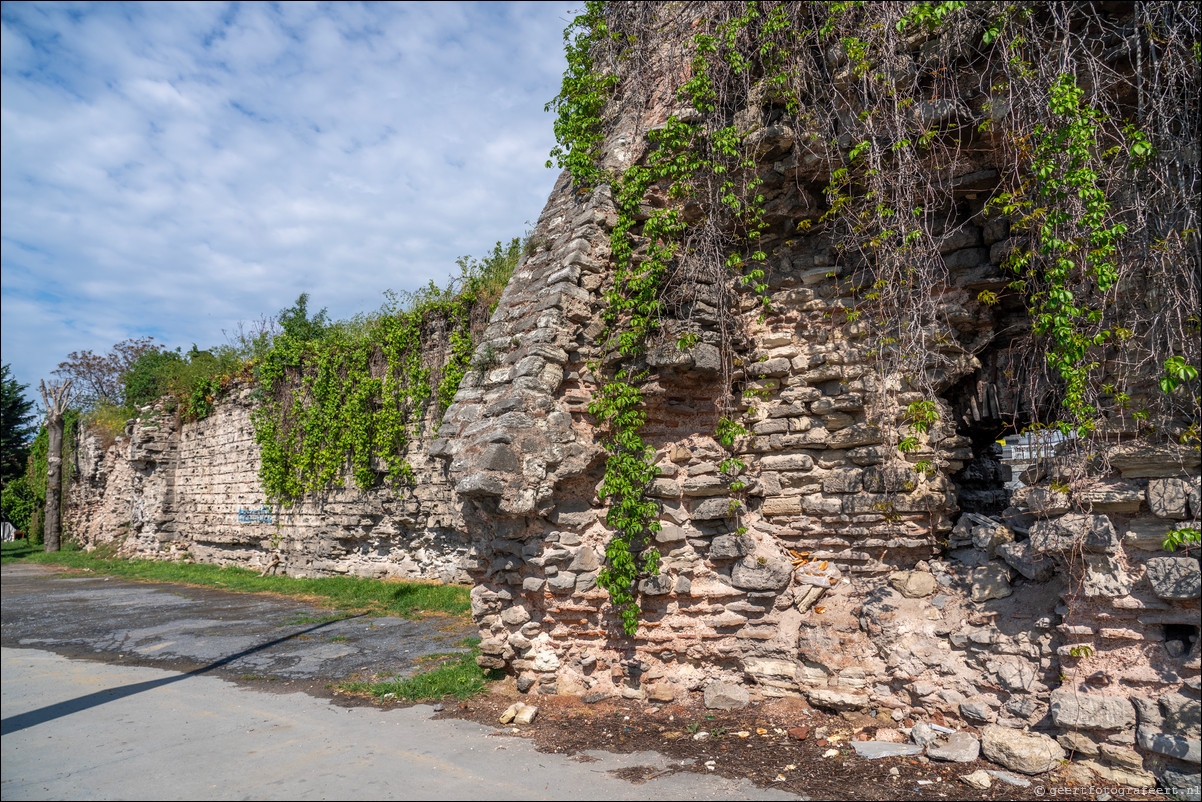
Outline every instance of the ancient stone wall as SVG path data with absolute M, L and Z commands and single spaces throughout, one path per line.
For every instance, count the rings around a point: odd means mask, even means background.
M 255 402 L 253 389 L 240 387 L 203 420 L 182 424 L 160 404 L 144 410 L 142 416 L 128 424 L 125 437 L 103 454 L 93 446 L 82 450 L 80 479 L 73 491 L 72 530 L 85 546 L 116 542 L 122 555 L 193 560 L 308 576 L 346 574 L 358 576 L 417 578 L 454 582 L 467 580 L 461 565 L 468 550 L 464 537 L 450 525 L 450 490 L 443 464 L 427 456 L 434 411 L 419 429 L 427 435 L 413 439 L 407 456 L 417 478 L 412 488 L 396 491 L 383 486 L 367 491 L 339 487 L 319 497 L 310 496 L 287 508 L 267 504 L 258 477 L 260 458 L 249 413 Z
M 895 718 L 945 716 L 983 729 L 987 751 L 1023 729 L 1045 732 L 1032 742 L 1051 755 L 1088 755 L 1097 774 L 1134 785 L 1154 782 L 1147 767 L 1196 772 L 1199 744 L 1198 558 L 1166 554 L 1159 542 L 1174 525 L 1197 525 L 1197 449 L 1118 447 L 1106 470 L 1074 473 L 1071 497 L 1036 473 L 1013 499 L 994 444 L 1018 414 L 1007 347 L 1031 325 L 1022 305 L 985 303 L 1012 279 L 1001 266 L 1014 245 L 1007 220 L 983 210 L 1000 173 L 983 155 L 960 162 L 950 180 L 956 188 L 938 246 L 948 278 L 933 290 L 947 316 L 936 376 L 940 421 L 911 453 L 899 454 L 897 426 L 881 425 L 881 404 L 907 404 L 899 378 L 882 374 L 849 310 L 854 304 L 846 273 L 822 235 L 797 236 L 795 222 L 815 216 L 806 151 L 783 126 L 757 132 L 765 205 L 776 224 L 764 238 L 772 313 L 762 320 L 753 299 L 743 308 L 740 382 L 765 397 L 743 408 L 751 433 L 727 450 L 715 438 L 719 343 L 709 330 L 686 352 L 669 345 L 648 354 L 648 427 L 660 478 L 648 489 L 659 504 L 660 573 L 639 582 L 640 627 L 627 638 L 597 578 L 610 536 L 600 489 L 605 454 L 588 404 L 595 390 L 606 282 L 611 280 L 609 233 L 617 219 L 608 186 L 581 193 L 563 176 L 535 230 L 546 246 L 523 264 L 502 300 L 482 350 L 497 366 L 462 388 L 435 445 L 456 484 L 458 524 L 475 534 L 473 613 L 482 630 L 482 665 L 508 670 L 523 691 L 668 700 L 730 682 L 761 696 L 802 695 L 818 707 L 887 711 Z M 670 99 L 624 115 L 603 147 L 607 166 L 621 170 L 648 150 L 643 138 L 672 112 Z M 717 465 L 732 454 L 746 462 L 746 494 L 732 494 Z
M 929 368 L 940 419 L 909 454 L 897 449 L 903 381 L 882 371 L 851 309 L 855 287 L 825 234 L 798 234 L 796 222 L 816 215 L 811 189 L 824 180 L 789 128 L 767 125 L 757 132 L 758 171 L 770 221 L 762 246 L 772 254 L 765 281 L 772 312 L 762 318 L 754 298 L 740 309 L 735 382 L 762 396 L 739 409 L 749 433 L 727 449 L 715 437 L 722 356 L 704 285 L 690 301 L 708 327 L 687 351 L 669 343 L 647 354 L 647 439 L 660 475 L 647 492 L 659 505 L 660 572 L 639 582 L 640 627 L 627 637 L 597 579 L 611 534 L 600 489 L 606 453 L 589 407 L 602 363 L 603 293 L 614 272 L 609 237 L 618 220 L 609 186 L 580 191 L 564 173 L 531 235 L 531 248 L 506 289 L 435 439 L 415 441 L 409 456 L 420 477 L 413 494 L 340 492 L 307 501 L 272 524 L 239 522 L 238 511 L 261 507 L 247 389 L 205 421 L 178 427 L 162 413 L 134 422 L 123 455 L 81 474 L 90 492 L 83 530 L 89 543 L 124 536 L 124 550 L 261 566 L 276 557 L 289 573 L 470 576 L 483 665 L 512 672 L 521 691 L 665 701 L 736 684 L 759 696 L 800 695 L 825 708 L 874 710 L 894 719 L 945 717 L 980 729 L 987 754 L 1018 730 L 1031 730 L 1040 754 L 1087 756 L 1098 773 L 1121 782 L 1149 783 L 1148 767 L 1195 773 L 1199 750 L 1199 574 L 1197 550 L 1167 554 L 1160 543 L 1172 527 L 1199 526 L 1199 454 L 1190 447 L 1141 445 L 1133 433 L 1117 432 L 1106 453 L 1036 462 L 1012 497 L 994 446 L 1018 414 L 1007 347 L 1030 326 L 1021 302 L 981 300 L 1012 280 L 1001 265 L 1016 244 L 1006 218 L 986 215 L 984 205 L 1000 178 L 983 150 L 961 161 L 948 179 L 954 190 L 937 245 L 947 278 L 932 289 L 945 315 Z M 615 109 L 604 164 L 619 171 L 647 153 L 646 132 L 665 122 L 675 98 L 654 98 L 643 107 Z M 731 455 L 745 462 L 746 490 L 733 494 L 717 466 Z

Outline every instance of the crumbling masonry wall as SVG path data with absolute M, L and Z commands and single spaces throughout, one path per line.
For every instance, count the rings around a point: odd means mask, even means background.
M 588 404 L 596 385 L 588 366 L 601 359 L 603 291 L 612 270 L 608 237 L 617 217 L 607 186 L 582 193 L 563 175 L 534 232 L 544 246 L 523 264 L 503 297 L 480 351 L 496 367 L 464 383 L 432 452 L 446 461 L 456 488 L 457 523 L 473 535 L 473 614 L 482 631 L 482 665 L 511 671 L 522 691 L 667 701 L 726 681 L 763 696 L 802 695 L 817 706 L 951 718 L 975 727 L 1050 732 L 1047 749 L 1088 758 L 1097 772 L 1116 781 L 1148 785 L 1152 765 L 1195 773 L 1199 752 L 1199 571 L 1196 551 L 1167 555 L 1159 543 L 1174 526 L 1198 526 L 1198 453 L 1190 447 L 1124 445 L 1134 432 L 1114 432 L 1116 445 L 1091 470 L 1058 476 L 1040 467 L 1013 499 L 1004 488 L 1008 471 L 988 451 L 1019 403 L 1008 389 L 1009 342 L 1030 326 L 1025 308 L 979 300 L 1012 280 L 1001 267 L 1015 245 L 1006 218 L 984 214 L 984 203 L 999 181 L 995 164 L 968 158 L 951 178 L 956 190 L 941 242 L 947 282 L 933 289 L 946 312 L 949 368 L 936 378 L 942 422 L 906 457 L 865 411 L 891 387 L 861 342 L 865 330 L 844 314 L 854 301 L 829 244 L 821 235 L 793 236 L 796 221 L 814 216 L 806 152 L 786 128 L 768 127 L 756 134 L 766 207 L 777 224 L 763 245 L 774 254 L 768 277 L 772 313 L 760 322 L 753 303 L 745 306 L 743 364 L 736 378 L 767 394 L 748 415 L 751 434 L 734 445 L 752 484 L 737 513 L 717 464 L 730 454 L 713 438 L 719 357 L 712 336 L 683 353 L 670 346 L 650 354 L 648 427 L 660 476 L 648 492 L 659 504 L 660 575 L 640 581 L 640 629 L 627 638 L 596 579 L 610 535 L 599 493 L 604 457 Z M 606 166 L 621 170 L 647 150 L 637 132 L 656 128 L 671 110 L 667 102 L 628 115 L 605 144 Z M 919 459 L 938 467 L 932 472 L 915 471 Z M 795 571 L 791 551 L 810 560 Z
M 243 387 L 235 389 L 205 420 L 183 424 L 160 404 L 143 410 L 141 417 L 128 423 L 125 437 L 102 454 L 93 441 L 81 448 L 79 480 L 73 489 L 71 525 L 74 536 L 86 547 L 115 542 L 121 555 L 159 559 L 190 559 L 213 564 L 232 565 L 303 576 L 338 575 L 432 579 L 449 582 L 467 581 L 462 566 L 468 547 L 463 535 L 450 524 L 450 488 L 443 465 L 428 455 L 434 412 L 418 428 L 427 435 L 413 439 L 407 456 L 417 478 L 412 488 L 396 491 L 383 486 L 364 491 L 349 487 L 306 498 L 289 507 L 267 506 L 258 476 L 260 457 L 250 417 L 255 400 L 254 389 Z
M 1173 527 L 1199 526 L 1199 453 L 1189 446 L 1150 444 L 1125 431 L 1085 463 L 1060 456 L 1033 465 L 1012 497 L 992 446 L 1016 411 L 1007 346 L 1030 325 L 1022 304 L 979 300 L 1011 280 L 1001 266 L 1016 243 L 1006 218 L 984 214 L 984 202 L 999 183 L 998 165 L 971 154 L 957 165 L 939 248 L 948 276 L 934 291 L 945 313 L 943 364 L 934 380 L 941 419 L 913 454 L 898 453 L 895 433 L 868 412 L 898 394 L 899 378 L 880 374 L 854 318 L 847 270 L 822 234 L 797 235 L 796 224 L 818 210 L 813 159 L 785 126 L 763 125 L 754 136 L 768 215 L 768 317 L 751 300 L 743 309 L 736 382 L 765 396 L 743 411 L 749 432 L 732 449 L 746 464 L 747 494 L 733 499 L 717 464 L 733 453 L 714 439 L 721 344 L 709 329 L 689 351 L 664 346 L 648 355 L 648 438 L 660 473 L 648 493 L 659 505 L 660 574 L 640 581 L 641 627 L 627 638 L 597 581 L 610 535 L 599 490 L 606 455 L 589 404 L 597 384 L 589 364 L 601 361 L 603 294 L 613 270 L 609 238 L 618 218 L 608 186 L 583 191 L 561 175 L 531 236 L 532 247 L 508 285 L 451 407 L 409 454 L 420 476 L 414 495 L 343 492 L 306 502 L 272 526 L 239 523 L 236 511 L 261 505 L 248 412 L 254 398 L 246 390 L 204 422 L 178 427 L 162 412 L 132 423 L 127 441 L 81 472 L 78 532 L 90 543 L 123 538 L 124 552 L 265 565 L 277 555 L 287 572 L 470 577 L 473 616 L 481 631 L 482 665 L 511 672 L 522 691 L 665 701 L 728 683 L 762 697 L 800 695 L 821 707 L 951 719 L 976 727 L 1042 732 L 1052 750 L 1087 758 L 1105 778 L 1145 785 L 1154 766 L 1196 773 L 1200 740 L 1199 564 L 1196 549 L 1167 554 L 1160 543 Z M 647 152 L 645 134 L 672 114 L 674 98 L 660 98 L 639 109 L 622 109 L 603 148 L 606 166 L 620 171 Z

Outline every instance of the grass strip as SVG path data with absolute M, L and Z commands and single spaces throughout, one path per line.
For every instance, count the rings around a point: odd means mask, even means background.
M 480 655 L 478 638 L 469 638 L 465 643 L 471 646 L 470 652 L 427 656 L 427 659 L 442 660 L 433 668 L 406 678 L 378 682 L 358 681 L 340 683 L 336 689 L 348 694 L 373 697 L 379 699 L 394 699 L 413 702 L 434 701 L 450 696 L 460 700 L 465 700 L 485 690 L 487 683 L 499 678 L 495 672 L 486 670 L 477 665 L 476 658 Z
M 311 601 L 316 599 L 337 609 L 375 612 L 413 619 L 433 612 L 465 617 L 470 610 L 469 589 L 462 586 L 417 582 L 384 581 L 352 577 L 293 578 L 284 576 L 260 576 L 257 572 L 242 568 L 182 562 L 119 559 L 96 552 L 66 550 L 55 553 L 44 553 L 24 542 L 1 544 L 0 561 L 5 565 L 16 562 L 47 564 L 72 569 L 91 571 L 132 580 L 177 583 L 251 593 L 268 593 Z

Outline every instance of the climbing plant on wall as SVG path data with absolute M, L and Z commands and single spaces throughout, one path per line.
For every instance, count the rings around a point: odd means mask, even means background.
M 469 365 L 474 343 L 471 327 L 484 321 L 520 258 L 523 242 L 516 238 L 505 244 L 499 243 L 483 260 L 459 259 L 460 275 L 443 290 L 432 283 L 422 291 L 402 297 L 388 292 L 386 305 L 375 315 L 334 322 L 308 314 L 304 295 L 291 310 L 285 310 L 283 329 L 255 369 L 262 399 L 251 414 L 262 456 L 261 481 L 269 499 L 284 503 L 344 485 L 348 477 L 361 490 L 383 482 L 405 487 L 413 478 L 406 451 L 428 414 L 436 420 L 450 403 Z M 447 358 L 441 365 L 430 360 L 433 343 L 445 339 Z
M 836 2 L 835 3 L 590 3 L 565 34 L 569 64 L 561 93 L 548 107 L 557 111 L 555 158 L 581 187 L 610 184 L 619 216 L 611 238 L 615 274 L 606 294 L 606 355 L 593 366 L 599 385 L 590 409 L 606 429 L 609 454 L 603 488 L 614 533 L 602 579 L 629 633 L 637 628 L 636 580 L 656 570 L 658 553 L 650 544 L 658 508 L 645 494 L 656 473 L 643 437 L 647 349 L 665 340 L 687 348 L 703 341 L 720 347 L 722 369 L 715 391 L 721 442 L 732 445 L 744 432 L 738 367 L 755 357 L 741 350 L 740 326 L 772 310 L 745 304 L 746 293 L 766 293 L 765 266 L 796 238 L 813 237 L 833 254 L 828 278 L 844 286 L 854 303 L 829 313 L 833 325 L 876 361 L 876 370 L 861 380 L 887 437 L 928 473 L 942 468 L 919 454 L 923 442 L 948 433 L 938 398 L 939 384 L 971 362 L 973 345 L 959 342 L 945 299 L 949 268 L 941 252 L 955 246 L 966 210 L 979 226 L 995 218 L 1012 229 L 1007 291 L 983 291 L 970 301 L 973 314 L 1024 308 L 1031 324 L 1016 336 L 1016 354 L 1028 355 L 1023 392 L 1033 418 L 1085 435 L 1130 423 L 1171 434 L 1199 419 L 1199 271 L 1197 149 L 1199 77 L 1198 7 L 1168 2 L 1137 3 L 1118 12 L 1093 3 Z M 787 221 L 769 220 L 762 187 L 765 177 L 791 183 L 815 203 Z M 606 138 L 621 127 L 625 139 L 614 146 L 629 157 L 603 159 Z M 764 161 L 776 142 L 792 152 L 788 162 Z M 740 462 L 724 462 L 736 487 Z M 631 119 L 652 124 L 630 137 Z

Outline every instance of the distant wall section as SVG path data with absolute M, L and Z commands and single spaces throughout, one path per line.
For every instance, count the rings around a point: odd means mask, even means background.
M 417 479 L 412 487 L 396 490 L 381 486 L 363 492 L 352 486 L 305 498 L 288 508 L 268 505 L 259 480 L 260 454 L 250 416 L 254 403 L 254 389 L 237 389 L 204 420 L 182 424 L 160 405 L 150 407 L 127 425 L 126 436 L 105 452 L 92 440 L 81 450 L 79 480 L 73 489 L 71 521 L 76 538 L 87 547 L 114 542 L 122 555 L 153 558 L 190 558 L 200 562 L 240 566 L 293 575 L 348 575 L 383 578 L 418 578 L 452 582 L 467 581 L 461 566 L 468 546 L 449 524 L 450 490 L 442 463 L 427 456 L 429 437 L 414 437 L 407 456 Z M 419 432 L 430 432 L 433 421 L 425 420 Z

